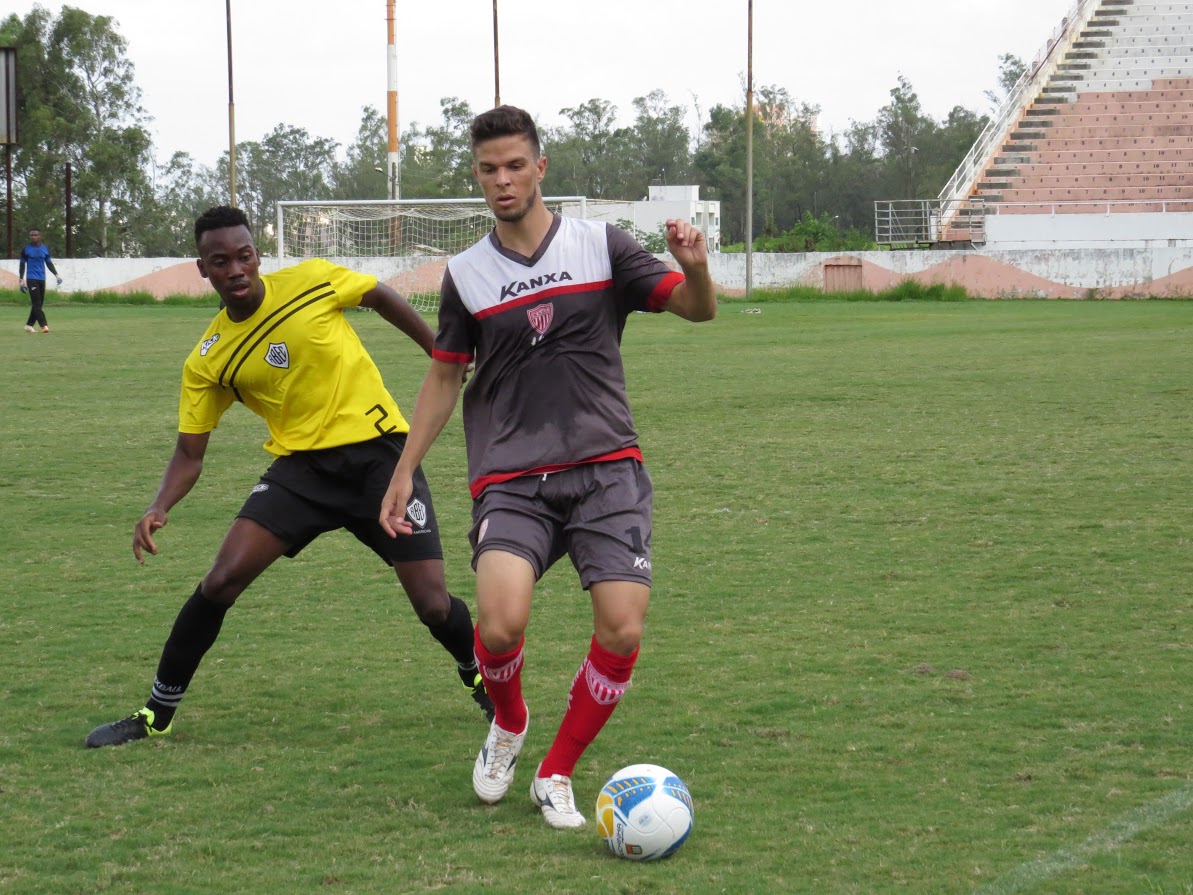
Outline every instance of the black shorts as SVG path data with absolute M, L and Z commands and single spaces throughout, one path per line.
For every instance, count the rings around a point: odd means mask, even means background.
M 444 558 L 429 488 L 420 466 L 413 476 L 413 491 L 406 515 L 413 525 L 413 534 L 391 538 L 379 524 L 380 506 L 405 443 L 405 434 L 391 434 L 354 444 L 321 450 L 297 452 L 275 460 L 253 489 L 237 516 L 257 522 L 287 544 L 286 556 L 293 557 L 320 534 L 344 528 L 389 564 Z
M 584 464 L 546 475 L 524 476 L 488 486 L 473 505 L 473 525 L 468 537 L 473 547 L 473 568 L 482 552 L 494 549 L 519 555 L 532 564 L 537 580 L 564 554 L 569 555 L 585 589 L 600 581 L 631 581 L 651 585 L 652 483 L 644 465 L 633 458 L 615 461 Z

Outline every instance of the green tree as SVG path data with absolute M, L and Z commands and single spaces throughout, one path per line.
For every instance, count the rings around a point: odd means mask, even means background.
M 666 94 L 660 90 L 653 90 L 645 96 L 634 98 L 633 103 L 636 115 L 633 127 L 626 133 L 623 146 L 619 148 L 625 151 L 624 169 L 628 172 L 626 193 L 616 198 L 634 199 L 645 195 L 651 183 L 686 184 L 691 182 L 691 135 L 684 123 L 685 110 L 682 106 L 670 105 Z
M 1022 59 L 1012 54 L 1004 54 L 999 57 L 999 68 L 997 90 L 987 90 L 984 94 L 988 100 L 992 111 L 997 113 L 1006 101 L 1021 78 L 1027 72 L 1027 67 Z
M 926 178 L 926 159 L 920 156 L 928 144 L 928 137 L 936 125 L 924 115 L 918 96 L 909 81 L 900 74 L 897 86 L 890 91 L 891 101 L 879 111 L 877 124 L 879 140 L 885 162 L 887 198 L 928 198 L 935 195 L 941 184 L 929 183 Z
M 362 117 L 355 140 L 348 146 L 344 160 L 336 165 L 333 192 L 334 199 L 372 199 L 389 198 L 388 174 L 386 170 L 388 162 L 388 132 L 386 119 L 374 106 L 365 106 L 362 110 Z
M 830 142 L 827 147 L 827 167 L 813 206 L 815 212 L 826 210 L 836 215 L 840 226 L 846 229 L 862 230 L 872 233 L 874 217 L 874 201 L 881 196 L 882 163 L 877 146 L 877 128 L 876 124 L 854 121 L 844 133 Z
M 193 221 L 207 208 L 226 201 L 223 183 L 217 183 L 212 170 L 196 164 L 188 154 L 176 151 L 167 163 L 153 167 L 152 195 L 129 220 L 129 236 L 146 257 L 185 257 L 194 254 Z
M 717 103 L 710 111 L 709 120 L 703 127 L 704 138 L 693 159 L 693 168 L 702 187 L 702 196 L 721 201 L 722 244 L 742 241 L 745 235 L 746 193 L 746 169 L 745 124 L 743 111 Z
M 875 244 L 868 234 L 855 229 L 842 230 L 834 216 L 825 211 L 818 218 L 806 210 L 800 219 L 785 232 L 774 236 L 764 236 L 755 240 L 754 249 L 760 252 L 822 252 L 863 251 L 875 248 Z
M 339 144 L 329 138 L 313 137 L 304 129 L 280 123 L 260 141 L 247 141 L 236 145 L 237 204 L 249 218 L 256 243 L 263 252 L 272 252 L 276 246 L 274 225 L 278 200 L 314 200 L 331 198 L 336 169 L 336 153 Z M 228 153 L 223 153 L 215 169 L 215 183 L 228 183 Z
M 23 19 L 11 14 L 0 26 L 0 43 L 18 46 L 18 78 L 22 88 L 17 102 L 22 142 L 14 155 L 14 172 L 20 188 L 16 201 L 23 226 L 41 226 L 59 247 L 65 243 L 65 167 L 69 161 L 73 174 L 74 255 L 134 254 L 140 250 L 131 236 L 133 218 L 151 195 L 148 172 L 152 146 L 125 41 L 116 31 L 114 20 L 65 5 L 55 20 L 42 7 L 36 7 Z
M 401 193 L 404 198 L 465 198 L 479 195 L 471 172 L 472 160 L 469 128 L 474 115 L 469 103 L 456 97 L 441 98 L 442 123 L 422 129 L 415 123 L 405 137 L 401 159 Z
M 560 109 L 569 124 L 544 134 L 549 159 L 547 192 L 556 195 L 572 194 L 596 198 L 622 199 L 629 195 L 629 180 L 625 165 L 628 143 L 628 130 L 616 128 L 617 107 L 603 99 L 593 98 L 578 106 Z

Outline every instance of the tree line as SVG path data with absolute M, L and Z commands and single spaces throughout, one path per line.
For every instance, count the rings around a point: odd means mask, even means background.
M 14 227 L 18 236 L 36 225 L 61 255 L 66 247 L 66 166 L 71 170 L 72 254 L 76 257 L 187 257 L 193 253 L 192 220 L 208 206 L 228 201 L 228 153 L 208 167 L 181 150 L 158 161 L 125 41 L 112 18 L 65 6 L 56 17 L 37 5 L 23 18 L 13 13 L 0 23 L 0 45 L 18 46 L 18 117 L 21 142 L 12 154 Z M 764 86 L 755 92 L 753 135 L 755 247 L 760 251 L 859 248 L 872 239 L 874 200 L 935 197 L 987 123 L 987 114 L 957 106 L 940 122 L 925 114 L 912 84 L 901 76 L 873 122 L 853 122 L 844 133 L 827 135 L 817 129 L 819 107 L 798 101 L 786 87 Z M 549 164 L 544 193 L 624 200 L 644 198 L 651 183 L 699 184 L 702 198 L 721 200 L 723 246 L 745 239 L 746 127 L 744 92 L 740 106 L 713 105 L 694 134 L 686 125 L 687 110 L 657 89 L 633 100 L 633 122 L 619 126 L 619 109 L 599 97 L 559 111 L 564 123 L 541 131 Z M 263 252 L 273 250 L 272 224 L 279 199 L 375 199 L 387 194 L 386 118 L 375 108 L 366 105 L 356 134 L 346 143 L 281 123 L 259 140 L 236 143 L 237 202 L 249 214 Z M 405 198 L 459 198 L 479 195 L 471 174 L 468 129 L 474 111 L 467 102 L 449 96 L 441 100 L 441 121 L 423 126 L 415 123 L 401 135 L 400 194 Z M 988 98 L 995 109 L 1022 74 L 1023 62 L 1005 54 Z

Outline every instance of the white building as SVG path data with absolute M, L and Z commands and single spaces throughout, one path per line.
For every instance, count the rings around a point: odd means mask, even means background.
M 721 213 L 719 200 L 700 200 L 698 185 L 650 185 L 647 199 L 642 201 L 588 200 L 586 214 L 588 218 L 615 223 L 619 220 L 629 221 L 636 229 L 647 234 L 655 234 L 667 219 L 688 219 L 691 224 L 700 228 L 705 235 L 710 252 L 718 252 L 720 248 L 720 225 Z

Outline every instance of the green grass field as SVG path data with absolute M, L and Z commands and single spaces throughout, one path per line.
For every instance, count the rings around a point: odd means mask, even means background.
M 663 763 L 687 780 L 696 802 L 696 829 L 681 853 L 658 865 L 616 861 L 594 833 L 548 830 L 526 796 L 527 775 L 547 748 L 590 634 L 590 609 L 566 561 L 543 580 L 528 635 L 526 691 L 533 721 L 517 782 L 501 806 L 478 805 L 468 780 L 487 725 L 458 686 L 454 670 L 408 608 L 390 571 L 343 533 L 321 539 L 294 561 L 282 561 L 241 598 L 195 679 L 169 737 L 111 750 L 84 750 L 86 732 L 143 704 L 169 624 L 208 566 L 229 522 L 267 462 L 264 423 L 235 407 L 213 438 L 203 478 L 158 537 L 161 554 L 138 567 L 130 552 L 132 526 L 151 498 L 173 445 L 180 364 L 213 311 L 181 307 L 49 306 L 51 335 L 23 333 L 24 310 L 9 305 L 0 343 L 3 390 L 0 537 L 0 892 L 50 893 L 690 893 L 1191 895 L 1193 887 L 1193 303 L 840 303 L 763 304 L 760 315 L 728 302 L 710 325 L 633 316 L 625 340 L 631 395 L 656 491 L 653 604 L 632 690 L 576 771 L 577 801 L 590 810 L 604 777 L 631 761 Z M 448 583 L 471 603 L 463 442 L 457 419 L 426 462 L 448 551 Z M 402 407 L 411 409 L 426 359 L 373 314 L 352 317 Z

